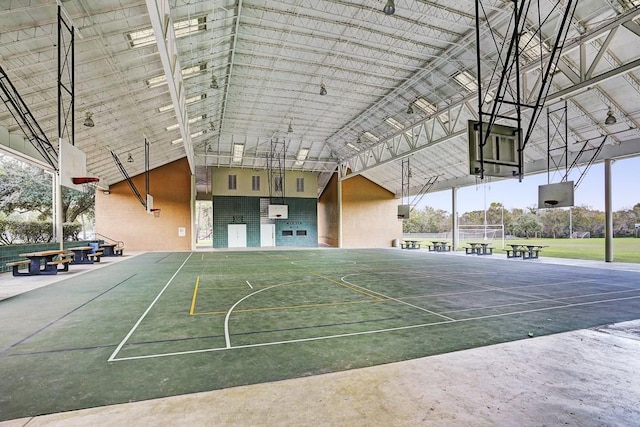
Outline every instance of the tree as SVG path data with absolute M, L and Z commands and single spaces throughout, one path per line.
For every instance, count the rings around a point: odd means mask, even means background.
M 0 211 L 7 215 L 15 213 L 37 212 L 40 220 L 52 218 L 52 179 L 51 175 L 42 170 L 7 156 L 0 155 Z M 94 206 L 95 194 L 92 188 L 86 193 L 62 187 L 62 210 L 63 222 L 72 222 L 83 213 L 92 213 Z
M 522 215 L 518 218 L 514 224 L 514 230 L 516 234 L 520 235 L 524 234 L 525 237 L 529 237 L 531 235 L 535 233 L 542 232 L 543 228 L 543 225 L 538 216 L 531 213 L 527 213 Z
M 539 216 L 543 224 L 543 232 L 545 236 L 550 236 L 554 238 L 563 237 L 567 237 L 569 234 L 569 211 L 567 210 L 556 208 L 558 209 L 548 209 L 541 211 Z

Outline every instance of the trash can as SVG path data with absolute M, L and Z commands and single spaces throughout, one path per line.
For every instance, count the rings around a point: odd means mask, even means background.
M 399 244 L 399 238 L 398 240 L 397 238 L 392 240 L 392 247 L 397 247 L 401 246 Z

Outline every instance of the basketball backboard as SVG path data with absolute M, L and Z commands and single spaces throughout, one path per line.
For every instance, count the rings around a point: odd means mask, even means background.
M 270 204 L 268 207 L 268 217 L 271 219 L 288 219 L 288 205 L 274 205 Z
M 154 203 L 153 196 L 149 195 L 151 194 L 146 194 L 146 209 L 147 213 L 152 214 L 154 210 Z
M 484 176 L 511 177 L 519 177 L 519 171 L 520 159 L 519 150 L 519 132 L 517 128 L 509 126 L 494 124 L 491 128 L 486 143 L 482 149 L 482 160 L 480 149 L 480 129 L 479 122 L 468 120 L 469 166 L 471 175 L 480 175 L 482 171 Z M 482 129 L 484 139 L 489 129 L 489 125 L 483 122 Z
M 538 186 L 538 208 L 542 209 L 549 208 L 569 207 L 574 205 L 574 181 L 565 182 L 543 185 Z
M 84 152 L 62 139 L 59 139 L 59 168 L 61 181 L 61 185 L 79 191 L 83 191 L 83 184 L 74 184 L 73 178 L 78 178 L 87 177 L 86 162 L 86 156 Z
M 398 205 L 397 212 L 397 218 L 402 220 L 407 219 L 409 219 L 410 215 L 410 205 Z

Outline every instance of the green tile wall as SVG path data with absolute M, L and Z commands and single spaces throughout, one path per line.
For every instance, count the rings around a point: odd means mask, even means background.
M 260 197 L 215 196 L 213 198 L 213 248 L 224 248 L 228 247 L 227 224 L 246 224 L 247 228 L 247 247 L 260 247 Z
M 317 199 L 303 198 L 287 198 L 286 203 L 288 206 L 288 219 L 276 220 L 276 246 L 303 247 L 318 247 L 317 218 Z M 306 231 L 306 236 L 297 235 L 297 231 Z M 290 237 L 282 234 L 286 230 L 292 232 Z
M 235 223 L 247 225 L 247 247 L 260 247 L 260 197 L 213 196 L 213 248 L 228 248 L 227 225 Z M 276 228 L 276 246 L 305 247 L 318 247 L 317 226 L 317 198 L 286 198 L 285 202 L 289 205 L 288 212 L 289 219 L 275 220 Z M 283 236 L 283 229 L 292 231 L 293 236 Z M 296 235 L 298 230 L 306 230 L 306 236 Z

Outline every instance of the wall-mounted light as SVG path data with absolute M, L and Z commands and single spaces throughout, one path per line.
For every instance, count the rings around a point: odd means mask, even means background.
M 219 87 L 216 76 L 214 75 L 212 75 L 211 79 L 210 88 L 214 89 L 218 89 Z
M 133 157 L 132 157 L 131 153 L 128 153 L 127 162 L 129 163 L 133 163 L 134 161 Z
M 319 94 L 323 96 L 327 94 L 327 91 L 324 83 L 322 81 L 320 84 L 320 90 Z
M 290 121 L 287 132 L 290 133 L 294 132 L 293 131 L 292 125 L 292 121 Z

